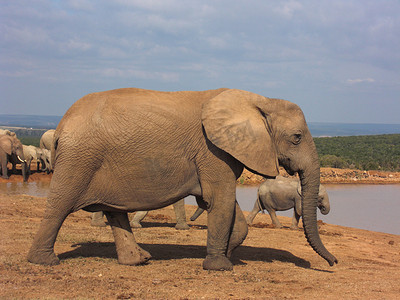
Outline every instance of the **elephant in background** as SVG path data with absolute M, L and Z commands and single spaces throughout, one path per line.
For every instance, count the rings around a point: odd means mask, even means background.
M 188 230 L 189 226 L 186 221 L 186 217 L 185 204 L 184 199 L 174 202 L 173 206 L 176 218 L 176 222 L 175 228 L 178 230 Z M 130 226 L 134 228 L 142 228 L 142 225 L 140 223 L 146 216 L 148 213 L 148 211 L 137 211 L 134 215 L 130 222 Z M 93 226 L 97 226 L 102 227 L 106 226 L 105 221 L 104 223 L 103 217 L 104 213 L 101 211 L 92 213 L 92 217 L 91 224 Z
M 0 129 L 0 135 L 8 135 L 12 136 L 15 135 L 15 136 L 17 135 L 13 132 L 7 129 Z
M 37 171 L 39 171 L 40 164 L 37 151 L 39 148 L 36 147 L 31 145 L 23 145 L 23 149 L 24 157 L 26 161 L 28 170 L 27 170 L 29 174 L 31 174 L 30 165 L 31 167 L 31 162 L 34 161 L 37 163 Z
M 250 225 L 259 211 L 267 210 L 271 218 L 273 225 L 278 228 L 282 227 L 276 215 L 275 211 L 282 211 L 294 208 L 294 212 L 292 220 L 291 229 L 298 229 L 299 220 L 302 213 L 302 206 L 301 183 L 297 178 L 286 178 L 282 176 L 278 176 L 274 179 L 268 179 L 260 185 L 256 202 L 253 209 L 247 217 L 247 223 Z M 329 198 L 325 188 L 321 183 L 319 190 L 317 206 L 324 215 L 328 214 L 330 210 Z
M 318 232 L 316 211 L 320 178 L 319 159 L 313 140 L 301 109 L 289 101 L 268 98 L 249 92 L 232 89 L 222 89 L 203 91 L 163 92 L 131 88 L 89 94 L 77 101 L 66 113 L 55 131 L 52 147 L 52 162 L 54 169 L 45 215 L 28 254 L 28 260 L 33 263 L 52 265 L 60 262 L 54 251 L 54 244 L 60 228 L 68 215 L 81 209 L 91 212 L 104 211 L 114 236 L 119 264 L 138 265 L 148 261 L 152 256 L 137 244 L 129 224 L 128 212 L 156 209 L 170 205 L 189 195 L 195 196 L 200 207 L 207 210 L 207 254 L 202 267 L 207 270 L 232 270 L 233 266 L 229 259 L 233 250 L 241 244 L 247 235 L 248 227 L 243 214 L 236 200 L 236 181 L 245 167 L 266 177 L 278 176 L 280 164 L 291 176 L 298 172 L 301 182 L 304 231 L 310 246 L 332 266 L 338 260 L 324 247 Z
M 22 176 L 25 183 L 28 179 L 29 174 L 27 170 L 27 163 L 24 157 L 23 146 L 22 144 L 16 136 L 14 132 L 9 134 L 1 135 L 0 138 L 0 160 L 2 176 L 3 178 L 8 179 L 8 174 L 7 163 L 11 162 L 13 166 L 13 173 L 15 173 L 16 163 L 21 164 Z
M 48 174 L 52 171 L 51 160 L 50 162 L 51 156 L 51 151 L 47 149 L 41 148 L 37 148 L 37 154 L 38 160 L 41 164 L 41 171 L 47 172 Z M 39 165 L 38 166 L 39 168 Z
M 51 146 L 53 142 L 53 139 L 55 131 L 54 129 L 50 129 L 43 133 L 40 140 L 40 148 L 50 150 L 51 152 Z

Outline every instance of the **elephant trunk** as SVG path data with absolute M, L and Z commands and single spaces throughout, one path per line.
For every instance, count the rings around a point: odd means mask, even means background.
M 21 162 L 21 167 L 23 179 L 24 182 L 27 182 L 28 181 L 29 173 L 28 168 L 30 168 L 30 165 L 29 167 L 27 163 L 25 160 L 22 164 Z
M 303 170 L 299 172 L 300 179 L 302 188 L 302 212 L 303 224 L 306 238 L 311 247 L 332 266 L 337 263 L 337 259 L 326 249 L 321 240 L 319 235 L 317 223 L 317 212 L 316 210 L 317 206 L 319 189 L 320 181 L 320 175 L 319 164 L 318 167 L 312 170 Z

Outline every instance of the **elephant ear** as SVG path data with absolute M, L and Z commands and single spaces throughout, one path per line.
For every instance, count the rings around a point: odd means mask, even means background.
M 267 103 L 267 99 L 259 95 L 244 91 L 238 90 L 226 90 L 204 104 L 202 110 L 202 123 L 208 139 L 215 145 L 231 155 L 242 163 L 250 170 L 260 174 L 273 177 L 279 174 L 276 146 L 271 134 L 271 126 L 267 112 L 263 111 L 260 107 L 265 107 Z
M 3 138 L 1 142 L 1 146 L 5 152 L 9 155 L 13 154 L 12 153 L 12 143 L 10 139 L 8 138 Z

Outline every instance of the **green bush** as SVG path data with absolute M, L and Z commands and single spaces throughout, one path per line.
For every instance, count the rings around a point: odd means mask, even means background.
M 330 167 L 347 168 L 354 168 L 366 170 L 377 170 L 400 171 L 400 134 L 393 134 L 389 135 L 357 136 L 344 137 L 314 138 L 315 144 L 320 157 L 321 166 Z

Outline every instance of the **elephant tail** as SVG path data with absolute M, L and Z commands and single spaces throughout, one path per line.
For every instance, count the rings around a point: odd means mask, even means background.
M 59 138 L 60 138 L 59 131 L 56 130 L 54 134 L 53 139 L 51 146 L 50 166 L 51 170 L 54 170 L 54 166 L 55 166 L 57 150 L 58 146 Z
M 197 209 L 190 219 L 191 221 L 195 221 L 204 211 L 205 210 L 199 207 Z

